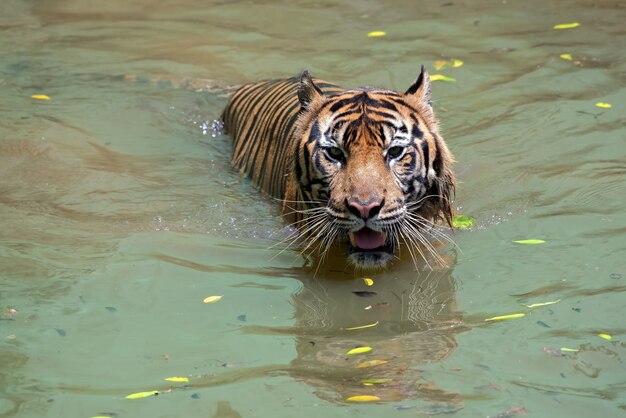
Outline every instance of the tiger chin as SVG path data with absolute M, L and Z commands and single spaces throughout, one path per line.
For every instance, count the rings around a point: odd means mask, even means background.
M 234 141 L 232 164 L 265 192 L 283 202 L 282 215 L 299 229 L 302 240 L 302 252 L 318 252 L 321 264 L 333 247 L 345 245 L 345 258 L 358 269 L 381 269 L 398 257 L 400 247 L 407 250 L 417 267 L 419 255 L 441 260 L 430 241 L 448 239 L 438 228 L 441 220 L 451 224 L 452 212 L 451 204 L 456 184 L 452 169 L 453 158 L 440 134 L 431 101 L 431 85 L 427 71 L 422 65 L 419 75 L 404 93 L 371 87 L 348 90 L 322 80 L 314 80 L 306 70 L 296 78 L 248 84 L 237 90 L 229 100 L 222 115 L 224 125 Z

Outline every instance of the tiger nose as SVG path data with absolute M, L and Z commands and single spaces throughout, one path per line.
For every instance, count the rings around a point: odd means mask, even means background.
M 384 199 L 378 199 L 370 200 L 367 202 L 363 202 L 356 198 L 346 199 L 347 206 L 350 212 L 354 214 L 354 215 L 363 219 L 368 219 L 377 215 L 380 211 L 384 203 Z

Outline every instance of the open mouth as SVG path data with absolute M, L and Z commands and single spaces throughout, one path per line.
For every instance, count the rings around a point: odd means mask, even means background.
M 362 250 L 374 250 L 385 245 L 386 239 L 387 238 L 386 233 L 370 229 L 370 228 L 365 227 L 357 231 L 350 231 L 349 236 L 352 247 Z
M 355 265 L 366 268 L 370 267 L 374 268 L 384 266 L 392 259 L 394 250 L 392 243 L 387 241 L 387 233 L 378 231 L 365 227 L 357 231 L 353 231 L 349 232 L 349 241 L 348 252 L 349 258 Z

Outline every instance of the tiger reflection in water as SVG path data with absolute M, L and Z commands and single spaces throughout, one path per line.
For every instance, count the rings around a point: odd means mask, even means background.
M 460 396 L 442 389 L 419 368 L 446 360 L 451 356 L 457 345 L 455 336 L 466 329 L 456 308 L 454 280 L 449 269 L 434 270 L 416 274 L 408 262 L 396 266 L 393 272 L 376 274 L 373 286 L 369 287 L 361 280 L 346 281 L 343 272 L 324 272 L 324 281 L 310 273 L 300 276 L 304 286 L 292 299 L 295 310 L 295 327 L 288 330 L 273 330 L 279 332 L 295 333 L 297 354 L 288 370 L 291 376 L 316 388 L 318 396 L 327 400 L 342 402 L 353 396 L 365 395 L 378 397 L 383 402 L 417 399 L 426 400 L 446 410 L 454 410 L 463 406 Z M 372 347 L 372 351 L 364 354 L 346 355 L 348 351 L 357 347 Z M 370 324 L 377 324 L 368 328 L 349 329 Z

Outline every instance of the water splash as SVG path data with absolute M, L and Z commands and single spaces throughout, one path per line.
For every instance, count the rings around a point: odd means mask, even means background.
M 220 135 L 224 132 L 224 126 L 223 122 L 219 120 L 214 120 L 210 121 L 206 120 L 201 124 L 202 134 L 205 135 L 210 134 L 214 138 Z

